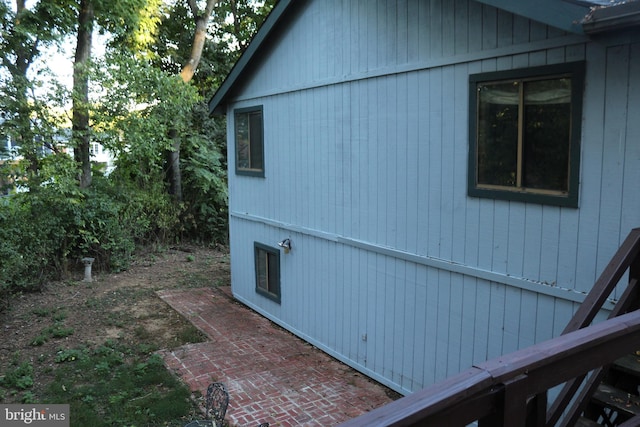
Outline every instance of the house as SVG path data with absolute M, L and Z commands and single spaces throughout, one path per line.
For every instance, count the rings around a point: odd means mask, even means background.
M 401 393 L 408 394 L 483 361 L 559 335 L 628 232 L 640 224 L 640 0 L 614 4 L 608 1 L 542 0 L 534 3 L 514 0 L 281 0 L 210 102 L 211 113 L 227 115 L 232 288 L 235 298 L 331 355 Z M 606 305 L 610 310 L 619 293 Z

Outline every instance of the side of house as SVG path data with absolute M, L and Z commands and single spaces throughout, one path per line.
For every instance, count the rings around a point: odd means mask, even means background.
M 558 335 L 630 229 L 640 225 L 640 37 L 638 29 L 585 35 L 553 27 L 474 0 L 358 1 L 322 0 L 289 2 L 279 21 L 257 38 L 263 44 L 221 101 L 214 96 L 212 109 L 224 110 L 228 119 L 228 139 L 232 288 L 236 298 L 330 354 L 402 393 L 415 391 L 477 363 Z M 519 142 L 515 153 L 496 143 L 504 133 Z M 533 149 L 525 141 L 535 140 L 547 143 Z

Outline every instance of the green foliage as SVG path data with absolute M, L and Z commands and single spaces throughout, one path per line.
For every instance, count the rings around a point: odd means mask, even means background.
M 46 68 L 31 70 L 42 47 L 55 45 L 77 29 L 79 1 L 75 0 L 36 0 L 18 12 L 19 20 L 6 1 L 0 1 L 0 109 L 3 113 L 0 125 L 0 139 L 10 138 L 20 145 L 21 161 L 0 163 L 0 185 L 16 185 L 22 191 L 0 199 L 0 304 L 5 304 L 9 293 L 38 290 L 47 281 L 68 276 L 73 268 L 81 269 L 80 258 L 95 257 L 94 271 L 119 271 L 127 268 L 136 246 L 163 243 L 180 238 L 226 243 L 228 214 L 224 119 L 209 117 L 205 100 L 220 83 L 276 1 L 258 3 L 246 0 L 219 2 L 211 21 L 210 32 L 197 73 L 188 85 L 177 75 L 190 54 L 195 27 L 194 20 L 185 2 L 166 2 L 162 0 L 107 0 L 95 3 L 95 22 L 100 30 L 109 35 L 108 56 L 87 68 L 91 93 L 89 104 L 91 141 L 100 143 L 117 156 L 115 170 L 107 177 L 94 172 L 92 187 L 81 191 L 78 184 L 79 168 L 73 157 L 64 153 L 74 140 L 69 125 L 71 92 L 49 78 Z M 180 145 L 184 202 L 177 204 L 167 194 L 165 153 Z M 41 344 L 52 335 L 43 333 L 34 338 L 34 345 Z
M 158 185 L 154 192 L 132 186 L 119 186 L 109 180 L 99 177 L 94 178 L 94 186 L 86 191 L 81 191 L 63 176 L 58 180 L 51 181 L 32 192 L 15 194 L 9 197 L 9 203 L 0 204 L 0 275 L 3 279 L 0 291 L 5 294 L 18 291 L 34 291 L 49 280 L 64 277 L 69 273 L 70 267 L 81 268 L 80 259 L 87 256 L 95 258 L 94 266 L 95 270 L 119 271 L 127 268 L 137 244 L 148 244 L 171 239 L 178 220 L 178 209 Z
M 139 425 L 166 425 L 177 421 L 190 412 L 189 390 L 167 371 L 160 356 L 153 354 L 149 355 L 144 349 L 129 348 L 115 341 L 109 341 L 92 351 L 85 348 L 61 350 L 55 360 L 60 363 L 55 371 L 55 379 L 49 386 L 42 397 L 45 402 L 67 402 L 71 405 L 72 425 L 84 426 Z
M 14 360 L 10 368 L 5 372 L 3 376 L 0 376 L 0 387 L 11 389 L 25 390 L 32 387 L 34 383 L 33 374 L 33 366 L 28 362 L 18 363 Z
M 227 162 L 224 153 L 225 129 L 225 121 L 208 117 L 207 106 L 202 102 L 194 108 L 192 129 L 198 129 L 200 132 L 192 131 L 183 138 L 182 151 L 182 162 L 184 210 L 181 222 L 184 228 L 184 233 L 192 239 L 205 241 L 227 243 L 228 215 L 228 198 L 226 172 Z

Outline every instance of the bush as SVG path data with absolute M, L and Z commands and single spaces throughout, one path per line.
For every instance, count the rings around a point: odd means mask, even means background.
M 155 243 L 173 238 L 178 221 L 178 212 L 168 196 L 159 191 L 144 191 L 134 188 L 119 187 L 109 180 L 96 176 L 91 190 L 64 189 L 61 185 L 51 184 L 10 196 L 0 206 L 0 295 L 5 302 L 7 293 L 38 290 L 46 281 L 67 277 L 70 268 L 80 267 L 80 259 L 87 256 L 95 258 L 94 267 L 98 270 L 119 271 L 127 268 L 137 244 Z

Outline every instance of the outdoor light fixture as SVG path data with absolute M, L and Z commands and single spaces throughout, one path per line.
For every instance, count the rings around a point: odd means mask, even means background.
M 289 253 L 292 247 L 291 244 L 291 240 L 288 238 L 278 242 L 278 246 L 279 246 L 285 249 L 284 250 L 285 254 Z

